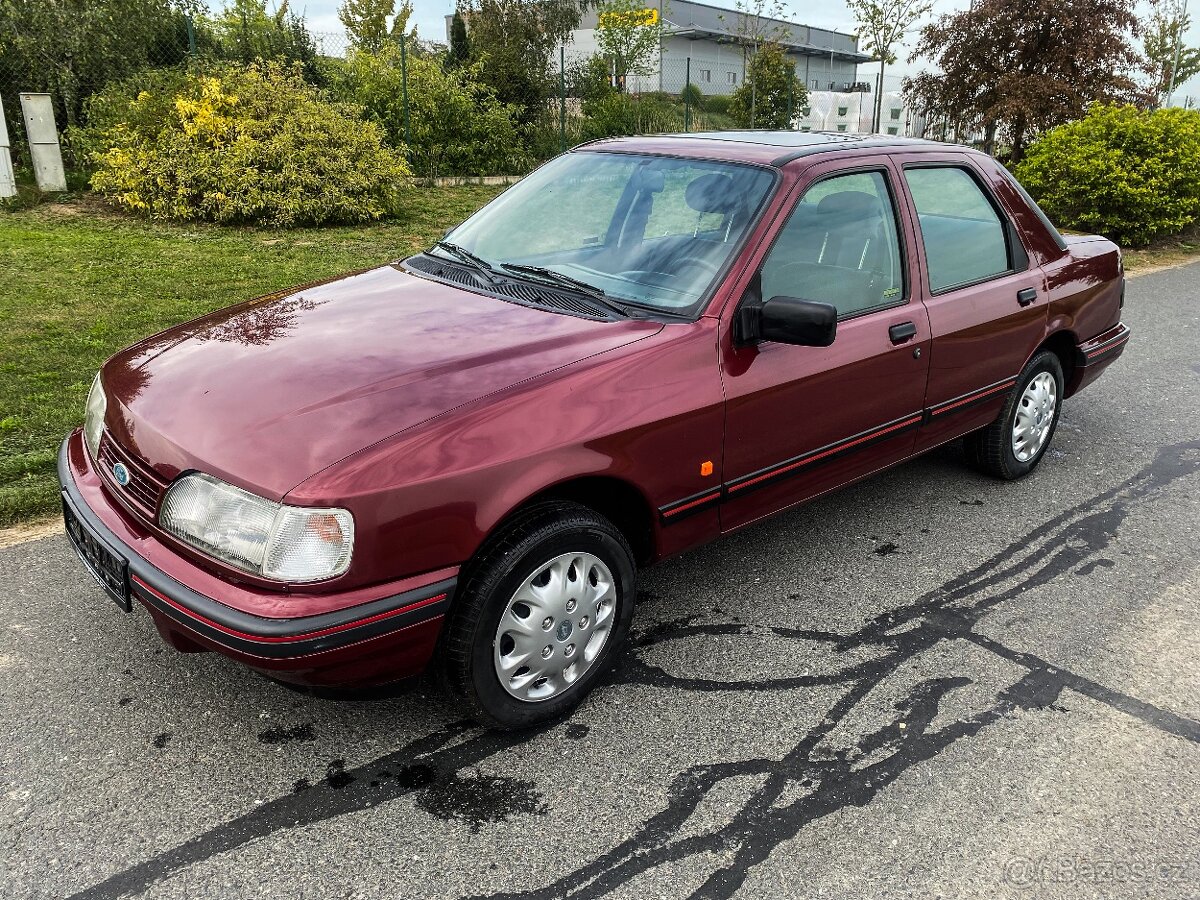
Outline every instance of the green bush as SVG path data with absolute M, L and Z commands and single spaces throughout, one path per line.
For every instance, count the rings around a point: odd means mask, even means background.
M 582 107 L 584 118 L 582 124 L 583 137 L 587 140 L 607 137 L 675 132 L 683 131 L 684 125 L 684 108 L 682 103 L 668 95 L 655 93 L 640 95 L 614 93 L 602 99 L 584 103 Z M 693 128 L 698 131 L 700 126 L 694 120 Z
M 704 96 L 700 88 L 695 83 L 688 83 L 681 92 L 680 96 L 680 100 L 686 103 L 689 103 L 692 109 L 704 108 L 705 101 Z
M 722 116 L 728 116 L 731 104 L 731 98 L 727 95 L 715 94 L 704 99 L 704 108 L 707 112 Z
M 88 150 L 96 169 L 90 181 L 93 189 L 118 206 L 155 217 L 282 226 L 359 222 L 377 219 L 393 209 L 409 170 L 398 152 L 384 145 L 380 127 L 362 120 L 360 108 L 329 102 L 323 93 L 305 82 L 296 67 L 260 62 L 248 67 L 219 70 L 209 74 L 162 75 L 137 82 L 153 90 L 138 90 L 129 82 L 111 87 L 88 103 L 88 124 L 72 138 Z
M 1179 232 L 1200 218 L 1200 112 L 1175 108 L 1145 112 L 1134 107 L 1095 105 L 1082 120 L 1052 129 L 1033 144 L 1015 170 L 1016 176 L 1058 225 L 1075 230 L 1101 233 L 1121 243 L 1141 245 L 1159 236 Z
M 806 102 L 807 94 L 804 84 L 796 77 L 793 63 L 780 46 L 769 43 L 763 45 L 750 60 L 745 80 L 736 88 L 731 97 L 728 112 L 742 127 L 765 129 L 788 129 L 792 128 L 790 119 Z
M 526 172 L 532 163 L 522 143 L 516 106 L 499 102 L 492 91 L 478 80 L 478 65 L 446 69 L 435 59 L 410 53 L 407 60 L 410 140 L 408 146 L 410 163 L 418 174 L 430 177 L 445 175 L 484 175 Z M 401 56 L 399 46 L 391 42 L 375 53 L 355 51 L 335 80 L 335 90 L 365 108 L 367 117 L 382 126 L 392 147 L 404 147 L 405 141 Z

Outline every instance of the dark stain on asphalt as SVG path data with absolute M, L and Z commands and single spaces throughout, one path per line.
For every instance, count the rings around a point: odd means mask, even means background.
M 607 851 L 535 889 L 488 895 L 493 898 L 599 898 L 655 867 L 693 860 L 710 874 L 692 893 L 697 898 L 730 898 L 741 889 L 752 870 L 808 825 L 845 809 L 865 806 L 897 779 L 946 750 L 1025 711 L 1062 710 L 1061 694 L 1070 689 L 1166 733 L 1200 744 L 1200 723 L 1110 688 L 975 631 L 980 620 L 995 609 L 1101 558 L 1129 514 L 1172 483 L 1200 472 L 1200 440 L 1161 449 L 1153 461 L 1133 477 L 1074 506 L 1019 537 L 973 569 L 846 632 L 697 621 L 696 616 L 651 625 L 635 635 L 602 689 L 613 690 L 632 683 L 684 691 L 763 691 L 822 685 L 842 691 L 821 719 L 782 755 L 707 762 L 682 769 L 665 783 L 665 807 L 644 820 Z M 470 721 L 449 724 L 368 765 L 346 772 L 341 762 L 320 785 L 269 802 L 80 892 L 73 900 L 134 896 L 182 869 L 278 832 L 365 810 L 418 790 L 420 807 L 478 827 L 514 815 L 545 812 L 539 793 L 527 781 L 463 774 L 518 745 L 536 742 L 547 727 L 519 734 L 482 732 Z M 678 676 L 642 658 L 647 647 L 700 635 L 752 641 L 792 640 L 826 647 L 831 669 L 809 675 L 743 680 Z M 847 747 L 834 733 L 862 716 L 867 697 L 935 646 L 963 641 L 1010 663 L 1022 672 L 987 708 L 946 722 L 945 697 L 972 682 L 966 677 L 926 678 L 907 688 L 894 709 L 876 719 Z M 719 827 L 694 835 L 687 825 L 710 791 L 732 778 L 756 780 Z M 427 780 L 381 775 L 422 765 Z
M 531 782 L 506 776 L 472 775 L 463 776 L 456 772 L 445 778 L 438 778 L 417 796 L 417 806 L 437 818 L 445 821 L 458 820 L 468 824 L 473 832 L 479 832 L 483 824 L 507 821 L 510 816 L 524 814 L 544 815 L 549 809 L 542 802 L 542 796 Z
M 161 749 L 165 748 L 173 736 L 173 732 L 164 732 L 157 735 L 153 738 L 152 743 L 155 748 Z
M 301 778 L 296 780 L 293 786 L 293 793 L 297 794 L 309 789 L 313 786 L 312 785 L 308 778 Z
M 335 759 L 328 764 L 324 781 L 329 787 L 335 790 L 339 790 L 345 788 L 356 780 L 354 776 L 349 774 L 345 770 L 344 760 L 340 759 Z
M 1107 558 L 1101 558 L 1089 562 L 1079 568 L 1076 573 L 1079 576 L 1087 576 L 1097 568 L 1111 568 L 1115 566 L 1115 562 Z
M 565 730 L 565 737 L 572 740 L 579 740 L 584 738 L 589 734 L 590 730 L 588 726 L 580 723 L 570 723 Z
M 976 498 L 971 500 L 960 499 L 959 501 L 960 505 L 979 506 L 984 505 L 984 501 L 980 499 Z
M 894 542 L 886 542 L 875 547 L 873 552 L 878 555 L 883 556 L 889 555 L 896 552 L 899 548 Z
M 289 728 L 277 726 L 268 729 L 258 734 L 258 740 L 264 744 L 277 745 L 295 742 L 308 742 L 317 739 L 313 723 L 306 723 Z
M 118 706 L 127 706 L 133 702 L 133 698 L 128 696 L 123 696 L 118 701 Z

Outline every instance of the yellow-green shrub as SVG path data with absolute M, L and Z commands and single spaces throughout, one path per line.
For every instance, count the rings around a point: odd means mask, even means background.
M 297 70 L 277 63 L 259 63 L 246 67 L 165 79 L 133 96 L 128 82 L 94 100 L 88 125 L 74 139 L 88 150 L 95 167 L 91 187 L 118 206 L 157 217 L 282 226 L 358 222 L 378 219 L 392 209 L 409 171 L 400 153 L 384 145 L 379 126 L 362 120 L 359 108 L 329 102 L 324 94 L 304 81 Z
M 1131 107 L 1095 105 L 1083 119 L 1051 130 L 1031 146 L 1013 172 L 1056 224 L 1070 229 L 1101 233 L 1121 243 L 1142 244 L 1158 236 L 1178 232 L 1200 218 L 1200 112 L 1180 109 L 1165 109 L 1148 112 Z

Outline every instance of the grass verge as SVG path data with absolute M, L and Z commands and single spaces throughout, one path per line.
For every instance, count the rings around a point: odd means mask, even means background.
M 300 283 L 393 260 L 426 246 L 501 190 L 491 186 L 413 189 L 398 220 L 370 226 L 279 231 L 149 223 L 110 213 L 86 196 L 66 204 L 41 204 L 0 214 L 0 430 L 0 528 L 55 512 L 59 502 L 54 460 L 61 437 L 81 422 L 83 401 L 95 370 L 108 356 L 135 340 L 219 307 Z

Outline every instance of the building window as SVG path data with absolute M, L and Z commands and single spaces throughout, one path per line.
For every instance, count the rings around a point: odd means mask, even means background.
M 811 127 L 806 125 L 805 126 L 801 126 L 800 131 L 804 133 L 808 133 L 811 131 Z
M 811 89 L 815 90 L 819 90 L 819 81 L 816 79 L 811 79 Z
M 847 129 L 847 125 L 843 123 L 837 125 L 837 132 L 845 132 Z
M 894 126 L 889 126 L 886 132 L 890 135 L 898 135 L 898 127 Z
M 892 121 L 899 121 L 902 111 L 903 110 L 894 108 L 890 110 L 890 116 Z
M 698 81 L 705 83 L 711 83 L 711 69 L 698 69 Z
M 737 76 L 736 72 L 727 72 L 727 83 L 731 85 L 737 85 Z
M 848 114 L 848 106 L 839 106 L 837 113 L 839 117 L 846 117 Z
M 811 114 L 811 107 L 805 106 L 800 111 L 800 116 L 803 118 L 808 118 Z

